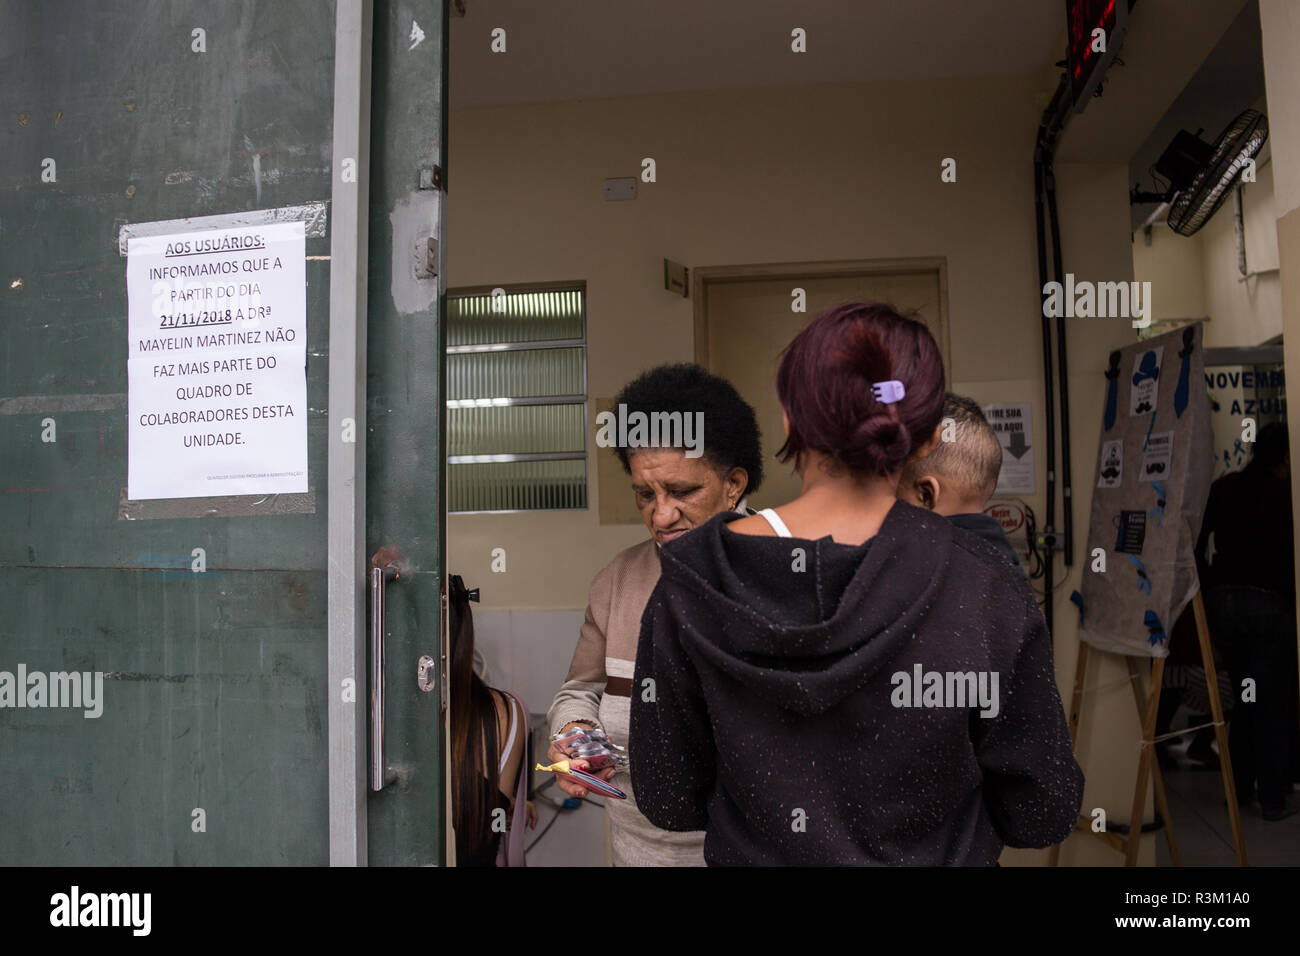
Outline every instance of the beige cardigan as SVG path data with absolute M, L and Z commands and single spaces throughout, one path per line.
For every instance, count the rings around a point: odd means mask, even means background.
M 651 539 L 623 551 L 592 580 L 585 619 L 566 680 L 555 697 L 547 716 L 553 734 L 573 720 L 591 721 L 602 727 L 613 743 L 627 747 L 633 672 L 642 615 L 661 572 L 657 545 Z M 615 866 L 703 866 L 704 831 L 672 832 L 656 828 L 637 810 L 628 772 L 618 772 L 611 782 L 629 795 L 627 800 L 603 798 L 607 809 Z

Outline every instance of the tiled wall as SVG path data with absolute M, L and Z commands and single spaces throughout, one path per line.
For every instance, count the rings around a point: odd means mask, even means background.
M 488 683 L 521 696 L 532 714 L 545 714 L 564 679 L 577 642 L 585 610 L 499 610 L 474 608 L 476 646 L 488 664 Z

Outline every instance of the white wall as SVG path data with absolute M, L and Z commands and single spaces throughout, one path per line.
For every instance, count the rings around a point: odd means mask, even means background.
M 1067 322 L 1069 341 L 1069 390 L 1075 535 L 1074 564 L 1055 599 L 1055 667 L 1064 702 L 1069 706 L 1078 655 L 1078 610 L 1069 600 L 1070 592 L 1079 589 L 1087 566 L 1084 560 L 1103 415 L 1104 376 L 1110 350 L 1137 340 L 1130 319 L 1074 319 Z M 1082 813 L 1089 817 L 1095 808 L 1103 808 L 1111 820 L 1128 821 L 1137 773 L 1141 729 L 1123 661 L 1118 656 L 1091 652 L 1076 751 L 1086 779 Z M 1094 281 L 1125 281 L 1133 279 L 1129 224 L 1127 168 L 1121 165 L 1057 165 L 1062 242 L 1066 271 Z M 1124 858 L 1098 840 L 1077 834 L 1064 844 L 1061 865 L 1120 865 Z M 1139 864 L 1154 865 L 1154 839 L 1143 837 Z M 1039 853 L 1007 850 L 1002 861 L 1038 860 Z M 1151 794 L 1147 794 L 1146 819 L 1151 819 Z
M 1277 105 L 1277 115 L 1270 115 L 1270 137 L 1273 154 L 1279 157 L 1280 165 L 1277 177 L 1277 215 L 1281 217 L 1300 207 L 1300 124 L 1296 112 L 1296 98 L 1300 91 L 1300 66 L 1296 54 L 1300 38 L 1300 6 L 1293 0 L 1260 0 L 1261 35 L 1268 99 Z
M 1300 67 L 1295 52 L 1300 48 L 1300 5 L 1293 0 L 1260 0 L 1261 31 L 1268 100 L 1279 105 L 1278 112 L 1270 117 L 1272 154 L 1277 157 L 1275 201 L 1284 330 L 1289 332 L 1284 341 L 1286 365 L 1291 368 L 1300 367 L 1300 119 L 1295 106 L 1300 97 Z M 1300 448 L 1300 416 L 1289 417 L 1291 449 Z M 1291 468 L 1292 501 L 1300 500 L 1300 469 Z M 1300 508 L 1294 512 L 1296 540 L 1300 542 Z M 1300 582 L 1300 560 L 1295 572 Z
M 610 396 L 635 373 L 656 363 L 693 359 L 692 303 L 662 290 L 662 259 L 667 256 L 691 266 L 921 256 L 947 256 L 953 381 L 1015 381 L 1020 401 L 1040 401 L 1041 369 L 1030 144 L 1040 111 L 1030 79 L 991 79 L 669 95 L 451 113 L 449 138 L 448 285 L 453 286 L 572 279 L 588 281 L 589 397 Z M 482 585 L 485 607 L 570 608 L 583 606 L 589 579 L 614 553 L 644 537 L 640 527 L 599 526 L 595 501 L 587 512 L 499 516 L 451 516 L 448 537 L 452 567 Z M 658 182 L 641 185 L 636 201 L 606 203 L 601 194 L 605 177 L 637 175 L 646 156 L 656 159 Z M 507 574 L 491 575 L 489 557 L 494 547 L 507 548 Z M 940 162 L 947 156 L 958 160 L 957 183 L 940 182 Z
M 1149 247 L 1142 231 L 1133 234 L 1133 271 L 1135 280 L 1151 282 L 1153 323 L 1171 320 L 1203 318 L 1209 315 L 1204 267 L 1203 230 L 1190 237 L 1177 235 L 1160 221 L 1151 227 Z M 1206 325 L 1206 340 L 1217 331 L 1215 321 Z
M 1277 215 L 1274 193 L 1272 162 L 1258 168 L 1257 183 L 1244 185 L 1243 217 L 1248 277 L 1243 279 L 1238 268 L 1234 218 L 1234 200 L 1230 197 L 1198 235 L 1201 239 L 1202 263 L 1208 313 L 1210 317 L 1205 342 L 1207 347 L 1258 345 L 1282 333 L 1281 285 L 1278 272 Z

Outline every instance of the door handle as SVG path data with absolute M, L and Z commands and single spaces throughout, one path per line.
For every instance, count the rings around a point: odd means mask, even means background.
M 372 567 L 370 571 L 370 662 L 371 672 L 370 695 L 371 725 L 370 754 L 370 789 L 375 792 L 381 791 L 386 784 L 387 768 L 385 749 L 385 692 L 384 670 L 385 666 L 385 618 L 384 613 L 385 581 L 398 578 L 398 571 L 395 565 L 389 564 L 383 567 Z

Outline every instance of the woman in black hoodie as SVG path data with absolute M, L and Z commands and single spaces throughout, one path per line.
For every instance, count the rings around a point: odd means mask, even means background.
M 1082 800 L 1083 778 L 1071 748 L 1053 668 L 1052 641 L 1028 584 L 986 542 L 894 497 L 900 468 L 937 445 L 945 388 L 940 354 L 926 327 L 882 304 L 841 306 L 817 317 L 784 351 L 777 383 L 788 435 L 779 457 L 794 461 L 803 491 L 792 503 L 749 517 L 725 513 L 661 549 L 662 575 L 643 616 L 634 680 L 629 742 L 632 783 L 642 813 L 667 830 L 706 830 L 705 860 L 714 865 L 789 864 L 994 865 L 1004 845 L 1041 848 L 1062 841 L 1073 829 Z

